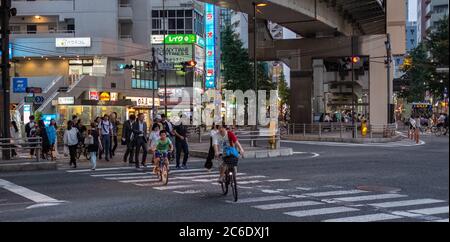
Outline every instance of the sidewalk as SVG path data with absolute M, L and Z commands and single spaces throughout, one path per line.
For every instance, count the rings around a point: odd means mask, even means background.
M 296 141 L 308 141 L 329 142 L 352 143 L 385 143 L 398 141 L 402 139 L 401 135 L 396 135 L 392 137 L 388 138 L 385 137 L 381 134 L 373 134 L 372 139 L 368 133 L 366 137 L 362 137 L 362 134 L 358 131 L 357 138 L 353 138 L 351 132 L 342 132 L 344 133 L 336 132 L 323 132 L 320 134 L 314 134 L 308 133 L 304 134 L 302 133 L 291 135 L 283 135 L 282 138 L 283 140 Z

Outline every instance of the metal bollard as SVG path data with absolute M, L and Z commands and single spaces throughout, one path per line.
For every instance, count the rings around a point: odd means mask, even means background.
M 342 140 L 342 135 L 343 135 L 342 131 L 343 125 L 342 127 L 342 123 L 340 123 L 340 137 Z
M 319 137 L 323 136 L 322 135 L 322 132 L 321 123 L 319 123 Z
M 303 135 L 305 138 L 306 134 L 306 124 L 303 124 Z

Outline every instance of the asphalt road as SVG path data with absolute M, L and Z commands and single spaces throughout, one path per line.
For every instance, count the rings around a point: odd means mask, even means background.
M 231 196 L 222 196 L 216 181 L 217 171 L 208 172 L 202 169 L 203 162 L 189 163 L 189 170 L 172 170 L 169 186 L 162 186 L 149 171 L 127 167 L 101 168 L 94 172 L 81 169 L 40 172 L 0 173 L 0 221 L 138 221 L 207 222 L 211 221 L 226 222 L 257 222 L 350 221 L 444 221 L 448 222 L 449 178 L 449 138 L 426 136 L 422 145 L 415 145 L 407 141 L 381 145 L 354 145 L 283 142 L 283 146 L 292 147 L 296 153 L 293 157 L 245 160 L 240 161 L 238 178 L 239 190 L 239 202 L 233 204 Z

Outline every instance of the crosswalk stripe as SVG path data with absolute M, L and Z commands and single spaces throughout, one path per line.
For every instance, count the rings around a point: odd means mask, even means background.
M 393 211 L 395 212 L 391 212 L 391 214 L 400 216 L 413 218 L 418 217 L 424 216 L 424 215 L 413 213 L 402 211 Z
M 208 175 L 189 176 L 180 176 L 177 178 L 182 179 L 194 179 L 211 178 L 218 177 L 218 174 L 210 174 Z M 237 173 L 237 176 L 246 175 L 246 173 Z
M 137 173 L 114 173 L 100 174 L 90 175 L 93 177 L 104 177 L 121 176 L 126 176 L 139 175 L 150 174 L 147 172 L 139 172 Z
M 163 190 L 161 191 L 168 190 L 173 190 L 185 188 L 189 188 L 195 186 L 193 185 L 178 185 L 172 186 L 168 185 L 170 186 L 166 186 L 152 187 L 157 190 Z
M 346 217 L 341 218 L 324 220 L 323 222 L 373 222 L 386 220 L 390 220 L 402 218 L 402 217 L 394 215 L 382 213 L 377 213 L 379 214 L 374 214 L 358 216 Z
M 399 207 L 409 206 L 418 205 L 428 204 L 446 202 L 442 200 L 430 199 L 416 199 L 414 200 L 408 200 L 400 201 L 388 202 L 369 204 L 371 206 L 386 208 Z
M 153 182 L 134 183 L 134 185 L 135 185 L 143 187 L 150 187 L 157 186 L 161 186 L 161 182 L 158 181 L 160 180 Z M 171 185 L 175 185 L 186 184 L 186 181 L 169 181 L 170 186 Z
M 290 208 L 297 207 L 310 206 L 324 204 L 320 202 L 308 201 L 296 201 L 298 202 L 280 203 L 271 204 L 252 206 L 255 208 L 263 210 L 270 210 L 277 209 Z
M 447 219 L 444 219 L 432 221 L 433 222 L 449 222 L 449 221 L 448 217 Z
M 123 180 L 140 179 L 145 179 L 153 177 L 155 177 L 149 174 L 145 176 L 139 176 L 123 177 L 109 177 L 103 179 L 110 180 Z
M 449 208 L 448 206 L 444 206 L 442 207 L 438 207 L 422 209 L 410 210 L 408 210 L 408 212 L 422 214 L 427 215 L 431 215 L 440 214 L 449 213 Z
M 240 181 L 241 180 L 256 179 L 260 178 L 264 178 L 267 177 L 262 175 L 259 175 L 255 176 L 239 176 L 238 180 Z M 216 179 L 220 176 L 219 175 L 218 173 L 215 179 L 195 179 L 191 181 L 204 182 L 214 182 L 218 180 Z
M 323 215 L 341 213 L 348 212 L 359 211 L 359 209 L 346 207 L 333 207 L 329 208 L 314 209 L 306 210 L 302 210 L 298 211 L 286 212 L 284 214 L 297 217 L 305 217 L 310 216 Z
M 258 197 L 248 198 L 240 199 L 236 202 L 239 203 L 244 203 L 261 202 L 271 201 L 280 200 L 284 200 L 291 199 L 290 197 L 280 196 L 266 196 L 262 197 Z M 229 202 L 231 201 L 226 201 Z
M 262 183 L 262 181 L 258 180 L 252 180 L 250 181 L 244 181 L 238 182 L 238 185 L 242 185 L 255 184 Z
M 285 182 L 292 181 L 292 179 L 274 179 L 270 180 L 266 180 L 269 182 Z
M 131 180 L 122 180 L 118 182 L 125 183 L 135 183 L 150 182 L 155 182 L 160 180 L 158 179 L 140 179 L 138 180 L 135 179 Z
M 109 171 L 120 170 L 124 170 L 137 169 L 134 167 L 114 167 L 112 168 L 97 168 L 96 171 L 92 171 L 91 169 L 87 169 L 73 170 L 67 170 L 66 172 L 72 173 L 76 173 L 89 172 L 94 173 L 98 171 Z
M 343 191 L 337 191 L 319 192 L 311 193 L 301 194 L 307 196 L 320 197 L 333 196 L 342 195 L 353 194 L 364 193 L 368 191 L 358 190 L 345 190 Z
M 378 195 L 370 195 L 364 196 L 346 197 L 338 198 L 334 199 L 337 200 L 347 202 L 354 202 L 363 201 L 376 200 L 387 199 L 396 198 L 407 197 L 406 195 L 396 194 L 382 194 Z

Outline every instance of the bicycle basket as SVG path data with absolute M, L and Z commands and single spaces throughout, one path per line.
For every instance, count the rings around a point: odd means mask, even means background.
M 240 160 L 236 157 L 232 156 L 226 156 L 225 158 L 224 156 L 224 160 L 223 158 L 225 164 L 230 165 L 232 165 L 237 166 L 238 164 L 238 160 Z

